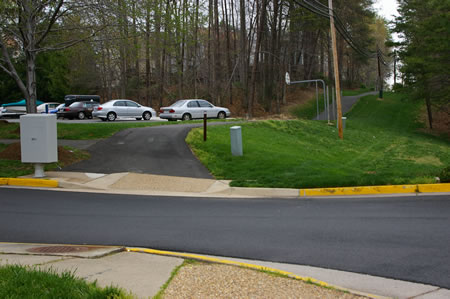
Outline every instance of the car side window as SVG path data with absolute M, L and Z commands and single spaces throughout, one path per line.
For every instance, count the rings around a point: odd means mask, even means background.
M 198 102 L 200 106 L 201 107 L 205 107 L 209 108 L 213 107 L 209 102 L 205 101 L 198 101 Z
M 114 106 L 126 106 L 125 102 L 123 101 L 118 101 L 114 103 Z
M 139 107 L 139 105 L 135 103 L 130 101 L 127 101 L 125 102 L 127 106 L 132 107 Z
M 190 101 L 187 105 L 187 107 L 192 108 L 200 107 L 199 106 L 197 101 Z

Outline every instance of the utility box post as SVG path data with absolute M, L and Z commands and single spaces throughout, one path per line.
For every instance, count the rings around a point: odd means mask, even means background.
M 242 136 L 241 127 L 239 126 L 234 126 L 230 128 L 231 146 L 231 151 L 233 156 L 242 156 L 243 154 L 242 140 Z
M 22 163 L 31 163 L 35 164 L 35 177 L 45 177 L 42 163 L 50 163 L 58 161 L 57 142 L 56 114 L 28 114 L 20 116 L 21 159 Z

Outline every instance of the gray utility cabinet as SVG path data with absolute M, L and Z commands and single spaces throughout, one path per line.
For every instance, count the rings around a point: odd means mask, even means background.
M 21 159 L 23 163 L 50 163 L 58 161 L 57 142 L 57 137 L 56 114 L 28 114 L 20 116 L 21 148 Z

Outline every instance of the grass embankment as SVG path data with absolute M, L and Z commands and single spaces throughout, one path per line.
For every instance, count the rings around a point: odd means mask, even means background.
M 324 100 L 323 93 L 319 93 L 318 100 L 317 102 L 316 96 L 310 99 L 305 103 L 294 107 L 290 110 L 290 114 L 300 119 L 315 119 L 317 115 L 317 106 L 319 106 L 319 114 L 325 110 L 325 105 Z M 365 93 L 371 91 L 369 88 L 359 88 L 361 89 L 349 90 L 343 90 L 343 96 L 353 96 Z M 330 104 L 331 102 L 331 89 L 330 91 Z
M 73 273 L 67 272 L 59 274 L 51 270 L 42 270 L 15 265 L 0 266 L 0 298 L 84 298 L 132 298 L 132 296 L 128 295 L 121 289 L 114 287 L 99 288 L 95 283 L 88 283 L 81 279 L 74 277 Z
M 208 142 L 202 142 L 202 129 L 195 129 L 188 135 L 187 140 L 198 157 L 217 179 L 232 180 L 231 186 L 278 187 L 295 188 L 422 183 L 433 183 L 441 171 L 450 164 L 450 144 L 448 140 L 438 138 L 418 132 L 422 125 L 416 122 L 421 103 L 409 101 L 401 94 L 386 93 L 383 101 L 376 100 L 376 96 L 368 96 L 361 99 L 348 115 L 347 127 L 344 133 L 344 140 L 339 140 L 336 128 L 317 121 L 298 120 L 288 121 L 266 121 L 242 124 L 244 157 L 233 157 L 230 152 L 229 126 L 208 127 Z

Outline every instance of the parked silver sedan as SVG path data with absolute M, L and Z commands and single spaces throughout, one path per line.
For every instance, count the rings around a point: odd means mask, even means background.
M 95 108 L 92 114 L 94 118 L 95 117 L 99 118 L 103 121 L 113 121 L 117 118 L 134 118 L 137 120 L 145 119 L 143 120 L 150 120 L 152 116 L 156 116 L 156 111 L 150 107 L 143 106 L 133 101 L 125 99 L 117 99 L 106 102 Z
M 207 118 L 215 118 L 224 119 L 230 116 L 230 112 L 227 108 L 215 106 L 205 100 L 199 99 L 187 99 L 185 100 L 180 100 L 176 102 L 170 106 L 161 108 L 159 117 L 163 119 L 168 119 L 169 121 L 182 120 L 187 120 L 203 118 L 206 111 L 207 115 Z

